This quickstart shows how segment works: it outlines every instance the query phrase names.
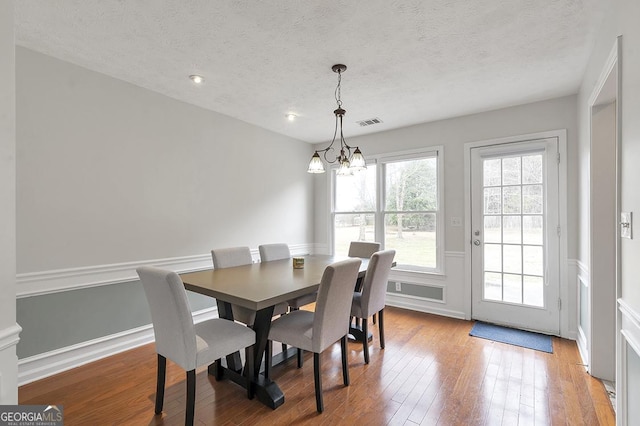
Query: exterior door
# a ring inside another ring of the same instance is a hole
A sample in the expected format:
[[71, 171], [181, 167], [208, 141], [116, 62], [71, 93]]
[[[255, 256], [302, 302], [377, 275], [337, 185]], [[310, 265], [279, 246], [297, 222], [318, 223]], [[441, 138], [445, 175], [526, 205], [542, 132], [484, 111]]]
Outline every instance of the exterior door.
[[559, 270], [558, 143], [556, 137], [540, 140], [481, 147], [471, 149], [471, 185], [472, 318], [483, 321], [552, 334], [559, 334]]

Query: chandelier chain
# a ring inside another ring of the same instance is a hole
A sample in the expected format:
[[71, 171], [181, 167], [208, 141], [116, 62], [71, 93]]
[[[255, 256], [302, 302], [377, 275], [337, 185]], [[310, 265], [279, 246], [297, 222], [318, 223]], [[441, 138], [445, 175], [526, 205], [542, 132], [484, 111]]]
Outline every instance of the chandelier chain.
[[342, 106], [341, 95], [341, 71], [339, 70], [337, 71], [338, 75], [338, 83], [335, 92], [335, 97], [337, 104], [339, 108]]

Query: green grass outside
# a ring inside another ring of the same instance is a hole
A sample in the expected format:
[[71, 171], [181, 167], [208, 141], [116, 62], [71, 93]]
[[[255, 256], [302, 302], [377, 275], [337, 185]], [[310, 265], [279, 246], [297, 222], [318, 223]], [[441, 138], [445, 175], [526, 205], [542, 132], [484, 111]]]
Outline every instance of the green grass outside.
[[[389, 228], [385, 236], [385, 249], [395, 249], [396, 253], [395, 260], [397, 264], [406, 264], [432, 268], [436, 268], [436, 233], [423, 231], [404, 231], [402, 239], [398, 238], [397, 234], [394, 229]], [[335, 228], [335, 254], [345, 256], [347, 255], [350, 242], [359, 240], [360, 232], [360, 226], [347, 226]], [[365, 227], [365, 236], [364, 241], [375, 241], [374, 230], [372, 225]]]

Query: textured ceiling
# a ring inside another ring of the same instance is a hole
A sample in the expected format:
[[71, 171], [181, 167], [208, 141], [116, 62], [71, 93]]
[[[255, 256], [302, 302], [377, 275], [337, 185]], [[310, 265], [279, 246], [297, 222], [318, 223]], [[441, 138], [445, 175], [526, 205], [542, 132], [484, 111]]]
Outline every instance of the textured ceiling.
[[[603, 0], [311, 0], [307, 1], [261, 0], [21, 0], [15, 2], [17, 44], [173, 97], [304, 141], [318, 142], [332, 139], [337, 77], [330, 69], [335, 62], [349, 66], [342, 79], [342, 98], [346, 112], [344, 131], [347, 137], [576, 93], [607, 1]], [[362, 128], [355, 121], [378, 117], [384, 123]], [[206, 78], [205, 84], [196, 87], [187, 77], [199, 73]], [[300, 116], [292, 123], [284, 117], [288, 111]]]

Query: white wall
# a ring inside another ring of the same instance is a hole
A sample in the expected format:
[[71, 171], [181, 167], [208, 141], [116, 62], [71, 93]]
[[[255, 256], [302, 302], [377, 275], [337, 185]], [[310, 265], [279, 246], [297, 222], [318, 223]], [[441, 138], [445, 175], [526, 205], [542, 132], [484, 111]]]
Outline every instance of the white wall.
[[640, 3], [636, 0], [622, 0], [620, 14], [620, 32], [623, 36], [622, 69], [622, 131], [621, 138], [622, 142], [621, 151], [621, 210], [635, 212], [636, 227], [634, 240], [622, 239], [622, 296], [636, 312], [640, 312], [640, 275], [638, 274], [637, 261], [640, 257], [640, 235], [638, 226], [640, 215], [640, 192], [637, 187], [640, 180], [640, 168], [637, 163], [640, 159], [640, 27], [637, 20], [640, 16]]
[[[12, 167], [14, 143], [2, 144], [9, 179], [2, 179], [2, 218], [16, 224], [17, 241], [1, 239], [13, 248], [1, 261], [13, 264], [1, 269], [10, 291], [2, 291], [3, 301], [10, 305], [0, 313], [16, 324], [16, 256], [17, 252], [18, 315], [25, 326], [20, 350], [23, 381], [42, 376], [42, 371], [56, 372], [54, 366], [74, 367], [73, 362], [83, 362], [147, 342], [148, 309], [134, 269], [141, 264], [153, 264], [177, 270], [211, 267], [211, 248], [244, 245], [256, 249], [261, 243], [286, 242], [299, 250], [313, 249], [313, 179], [305, 170], [313, 151], [309, 144], [209, 111], [24, 48], [16, 48], [16, 168]], [[213, 299], [202, 296], [193, 306], [203, 316], [212, 315]], [[185, 90], [198, 90], [185, 79]]]
[[[568, 235], [569, 242], [568, 257], [573, 260], [577, 253], [576, 237], [577, 209], [577, 141], [576, 96], [569, 96], [561, 98], [424, 124], [358, 137], [346, 138], [350, 146], [359, 146], [366, 156], [440, 145], [444, 145], [445, 274], [443, 278], [425, 278], [425, 282], [444, 286], [447, 299], [446, 305], [424, 303], [421, 308], [428, 311], [460, 317], [469, 317], [470, 297], [464, 287], [464, 258], [465, 242], [470, 240], [464, 234], [464, 228], [451, 226], [451, 217], [464, 218], [464, 143], [567, 128], [568, 146], [568, 220], [569, 224]], [[324, 175], [316, 176], [316, 242], [321, 249], [329, 250], [327, 229], [329, 229], [328, 178]], [[575, 314], [575, 287], [567, 300], [570, 322], [564, 326], [564, 332], [575, 336], [576, 325]], [[326, 146], [318, 143], [317, 149]]]
[[[80, 67], [19, 47], [17, 51], [17, 213], [17, 268], [19, 274], [61, 269], [208, 254], [211, 248], [245, 244], [255, 249], [259, 243], [279, 241], [305, 245], [313, 240], [313, 183], [305, 169], [312, 152], [308, 144], [264, 130], [235, 119], [196, 107]], [[198, 90], [186, 85], [185, 90]]]
[[[579, 217], [580, 238], [579, 257], [582, 263], [587, 264], [590, 244], [588, 240], [590, 226], [596, 225], [589, 221], [589, 147], [590, 143], [589, 126], [589, 108], [588, 101], [618, 35], [622, 35], [622, 51], [618, 61], [621, 66], [620, 133], [621, 185], [620, 202], [622, 211], [631, 211], [636, 213], [636, 232], [633, 240], [622, 239], [621, 244], [621, 265], [620, 288], [618, 295], [619, 310], [618, 319], [618, 361], [616, 367], [617, 378], [618, 424], [624, 424], [625, 419], [631, 424], [637, 424], [640, 420], [627, 418], [626, 405], [638, 403], [628, 399], [626, 384], [633, 384], [637, 393], [637, 385], [640, 381], [637, 368], [630, 370], [624, 362], [620, 362], [628, 347], [638, 353], [640, 346], [640, 286], [637, 263], [640, 258], [640, 241], [637, 230], [638, 218], [640, 211], [640, 192], [637, 187], [640, 180], [640, 169], [637, 165], [640, 158], [640, 78], [640, 28], [637, 24], [637, 20], [640, 15], [640, 3], [636, 0], [617, 0], [609, 2], [609, 14], [600, 31], [580, 89], [578, 104], [580, 135], [580, 205], [583, 212]], [[599, 312], [592, 313], [596, 322]]]
[[17, 371], [16, 344], [20, 328], [16, 325], [15, 290], [16, 253], [15, 200], [16, 195], [15, 188], [15, 64], [14, 37], [14, 15], [13, 0], [0, 2], [0, 83], [0, 244], [0, 404], [17, 404]]

